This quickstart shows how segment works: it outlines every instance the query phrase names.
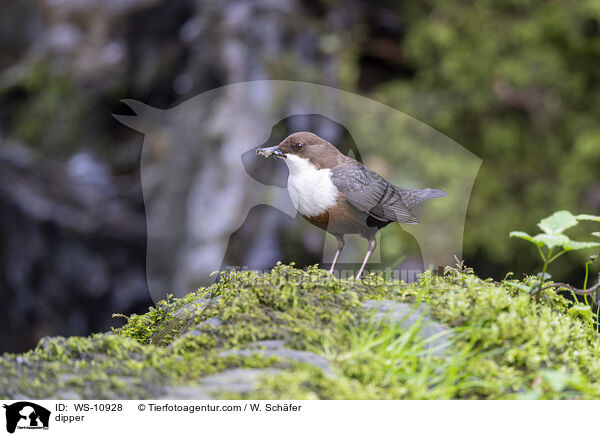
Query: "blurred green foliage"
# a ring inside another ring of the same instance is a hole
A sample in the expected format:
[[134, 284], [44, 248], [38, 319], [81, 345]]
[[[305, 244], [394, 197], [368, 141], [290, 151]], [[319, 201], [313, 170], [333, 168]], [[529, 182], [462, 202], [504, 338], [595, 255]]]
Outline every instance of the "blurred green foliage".
[[56, 156], [68, 156], [81, 148], [81, 143], [85, 138], [85, 121], [86, 111], [92, 108], [90, 100], [69, 76], [52, 70], [48, 64], [40, 61], [34, 64], [23, 77], [21, 85], [29, 97], [15, 112], [14, 123], [14, 135], [16, 139], [32, 145], [37, 151]]
[[[539, 218], [561, 208], [583, 213], [598, 212], [600, 153], [600, 68], [600, 1], [594, 0], [577, 2], [532, 0], [470, 1], [429, 0], [421, 2], [402, 2], [396, 6], [407, 27], [401, 43], [406, 62], [412, 66], [414, 75], [381, 84], [372, 94], [378, 100], [405, 111], [441, 131], [484, 160], [471, 197], [465, 231], [465, 256], [474, 264], [484, 263], [497, 272], [512, 269], [522, 273], [535, 265], [535, 253], [515, 253], [519, 248], [516, 242], [505, 237], [509, 231], [519, 228], [532, 230]], [[562, 273], [581, 274], [581, 258], [577, 259], [563, 268]]]

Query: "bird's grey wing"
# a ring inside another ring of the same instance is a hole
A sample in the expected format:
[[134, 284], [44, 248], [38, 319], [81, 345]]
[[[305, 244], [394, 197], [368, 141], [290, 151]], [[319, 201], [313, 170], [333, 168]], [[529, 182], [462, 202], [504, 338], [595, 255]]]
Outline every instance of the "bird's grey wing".
[[417, 219], [411, 212], [403, 200], [399, 189], [386, 181], [378, 174], [361, 164], [335, 167], [331, 170], [331, 180], [338, 190], [343, 193], [350, 203], [359, 210], [366, 212], [372, 217], [382, 221], [395, 221], [405, 223], [418, 223]]
[[411, 189], [403, 188], [396, 188], [397, 191], [402, 199], [403, 203], [411, 210], [416, 206], [424, 201], [428, 199], [444, 197], [448, 194], [443, 191], [438, 189], [424, 188]]

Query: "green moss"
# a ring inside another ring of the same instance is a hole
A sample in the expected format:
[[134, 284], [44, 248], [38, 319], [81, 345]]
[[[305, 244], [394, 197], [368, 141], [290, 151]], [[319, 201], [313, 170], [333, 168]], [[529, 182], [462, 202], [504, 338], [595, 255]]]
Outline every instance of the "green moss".
[[[594, 324], [567, 308], [569, 303], [560, 296], [552, 293], [539, 304], [510, 284], [481, 280], [470, 271], [448, 270], [443, 278], [426, 272], [415, 285], [389, 281], [380, 276], [370, 276], [360, 282], [335, 279], [315, 267], [303, 271], [279, 264], [271, 273], [259, 277], [251, 271], [226, 274], [216, 285], [201, 289], [180, 299], [169, 297], [144, 314], [130, 316], [126, 325], [110, 333], [68, 338], [44, 338], [34, 350], [20, 355], [6, 354], [0, 357], [0, 398], [32, 397], [139, 398], [161, 397], [171, 385], [196, 385], [202, 377], [232, 368], [258, 368], [279, 367], [284, 371], [262, 379], [256, 391], [246, 394], [220, 393], [223, 398], [533, 398], [598, 398], [600, 394], [600, 353]], [[427, 316], [452, 328], [447, 333], [448, 348], [441, 351], [432, 346], [432, 339], [423, 337], [419, 323], [406, 327], [383, 321], [373, 322], [362, 307], [365, 300], [383, 299], [427, 305]], [[262, 354], [238, 355], [222, 351], [244, 348], [252, 341], [282, 339], [288, 347], [320, 354], [331, 362], [334, 374], [326, 374], [316, 367]]]

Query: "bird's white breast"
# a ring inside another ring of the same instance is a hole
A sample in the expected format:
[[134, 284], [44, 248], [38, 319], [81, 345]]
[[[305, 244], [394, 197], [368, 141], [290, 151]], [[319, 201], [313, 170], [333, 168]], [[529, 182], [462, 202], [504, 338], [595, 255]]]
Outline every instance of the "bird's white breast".
[[338, 195], [338, 191], [332, 182], [330, 177], [331, 169], [318, 169], [307, 160], [291, 154], [286, 157], [285, 161], [290, 171], [288, 181], [288, 191], [292, 201], [297, 210], [303, 215], [308, 217], [317, 216], [323, 213], [329, 208], [336, 204]]

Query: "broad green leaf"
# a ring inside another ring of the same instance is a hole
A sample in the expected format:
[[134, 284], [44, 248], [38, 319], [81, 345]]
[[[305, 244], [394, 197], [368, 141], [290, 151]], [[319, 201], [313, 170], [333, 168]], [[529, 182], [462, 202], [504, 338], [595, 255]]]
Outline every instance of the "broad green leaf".
[[540, 272], [535, 276], [542, 281], [542, 282], [551, 280], [552, 278], [551, 274], [547, 273], [548, 272], [544, 273]]
[[529, 240], [531, 239], [531, 237], [528, 233], [520, 231], [511, 231], [509, 235], [511, 237], [517, 237]]
[[532, 236], [525, 232], [519, 231], [513, 231], [508, 235], [511, 237], [515, 237], [523, 239], [533, 243], [538, 246], [541, 247], [545, 244], [536, 242]]
[[504, 283], [521, 291], [527, 293], [525, 294], [530, 294], [532, 289], [532, 286], [528, 286], [517, 282], [511, 281], [505, 281]]
[[576, 318], [580, 318], [585, 321], [591, 323], [594, 321], [594, 314], [592, 311], [590, 306], [582, 304], [577, 304], [570, 308], [567, 312], [570, 316]]
[[541, 390], [538, 389], [534, 390], [530, 390], [528, 389], [518, 394], [516, 398], [520, 400], [536, 400], [540, 399], [542, 394]]
[[592, 236], [600, 237], [600, 232], [594, 232], [590, 234], [594, 235]]
[[571, 380], [572, 376], [569, 373], [559, 370], [548, 369], [540, 371], [544, 380], [550, 385], [554, 392], [560, 392], [564, 390], [567, 386]]
[[575, 241], [569, 240], [567, 243], [562, 245], [563, 249], [567, 251], [579, 250], [584, 249], [600, 246], [600, 243], [596, 242], [587, 242]]
[[550, 249], [557, 247], [562, 247], [572, 241], [565, 235], [557, 234], [554, 235], [550, 234], [539, 234], [533, 237], [533, 241], [536, 245], [540, 246], [544, 245]]
[[550, 216], [543, 219], [538, 223], [538, 226], [541, 230], [550, 235], [555, 235], [560, 234], [571, 227], [576, 226], [578, 222], [575, 216], [568, 211], [563, 210], [556, 212]]
[[577, 215], [576, 218], [578, 220], [582, 220], [595, 221], [600, 222], [600, 216], [591, 215], [587, 214], [579, 214], [581, 215]]

